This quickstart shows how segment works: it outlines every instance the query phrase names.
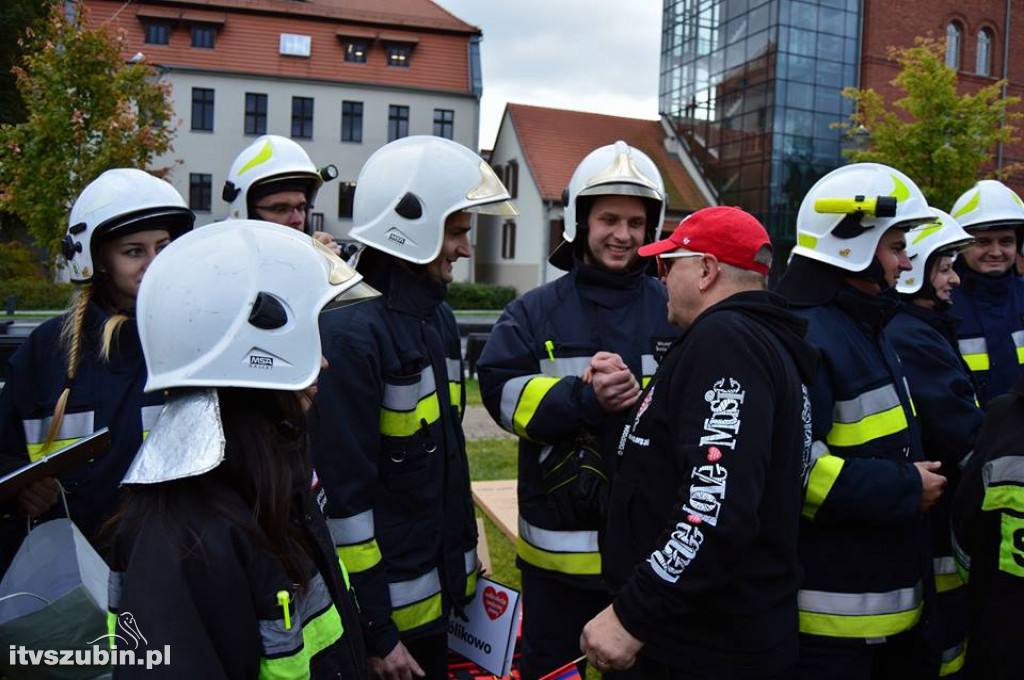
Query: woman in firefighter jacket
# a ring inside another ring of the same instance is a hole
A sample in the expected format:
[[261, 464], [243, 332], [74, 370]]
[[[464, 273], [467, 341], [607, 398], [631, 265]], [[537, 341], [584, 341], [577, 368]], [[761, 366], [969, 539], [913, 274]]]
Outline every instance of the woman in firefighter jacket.
[[[145, 371], [134, 318], [135, 301], [139, 285], [151, 261], [170, 241], [192, 228], [194, 216], [171, 184], [135, 169], [115, 169], [105, 172], [84, 189], [72, 208], [64, 249], [73, 282], [83, 284], [74, 295], [65, 314], [41, 324], [12, 357], [8, 378], [0, 402], [0, 450], [11, 459], [4, 466], [27, 463], [106, 426], [111, 429], [111, 449], [94, 460], [71, 470], [61, 477], [72, 519], [98, 548], [100, 527], [117, 509], [118, 485], [162, 404], [161, 394], [143, 394]], [[32, 517], [48, 509], [57, 500], [52, 479], [25, 490], [21, 498], [22, 511]]]
[[484, 161], [464, 146], [441, 138], [413, 136], [388, 144], [373, 154], [360, 172], [354, 205], [352, 237], [365, 245], [356, 267], [383, 296], [366, 304], [325, 313], [320, 320], [325, 354], [333, 369], [324, 376], [310, 419], [314, 460], [326, 490], [329, 524], [338, 554], [352, 575], [373, 675], [382, 678], [446, 678], [448, 614], [460, 611], [477, 590], [476, 529], [462, 423], [464, 400], [459, 336], [453, 313], [444, 300], [455, 260], [469, 255], [470, 212], [511, 211], [508, 192]]
[[907, 254], [913, 268], [901, 276], [897, 288], [904, 302], [884, 331], [896, 350], [906, 374], [921, 430], [925, 456], [931, 461], [940, 461], [948, 487], [929, 514], [929, 529], [932, 537], [933, 563], [942, 641], [941, 677], [952, 677], [963, 665], [967, 627], [966, 614], [966, 588], [957, 573], [950, 543], [949, 508], [963, 468], [974, 445], [983, 417], [975, 397], [970, 373], [957, 349], [956, 322], [949, 312], [951, 291], [960, 283], [952, 264], [958, 253], [973, 240], [948, 214], [932, 208], [937, 222], [919, 227], [907, 233]]
[[145, 670], [140, 666], [114, 665], [115, 677], [232, 678], [366, 678], [367, 672], [355, 606], [322, 514], [323, 494], [309, 461], [304, 421], [323, 362], [316, 318], [325, 304], [347, 304], [371, 293], [358, 275], [324, 246], [297, 231], [261, 222], [238, 219], [195, 232], [173, 244], [151, 269], [138, 298], [139, 333], [148, 371], [147, 391], [167, 391], [165, 408], [125, 476], [126, 498], [115, 520], [109, 589], [109, 631], [118, 649], [171, 649], [171, 664]]

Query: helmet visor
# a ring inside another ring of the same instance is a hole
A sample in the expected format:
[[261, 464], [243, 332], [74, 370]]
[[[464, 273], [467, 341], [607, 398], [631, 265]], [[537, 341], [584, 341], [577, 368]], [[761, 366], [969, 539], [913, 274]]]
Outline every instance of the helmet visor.
[[664, 197], [655, 189], [647, 186], [629, 183], [610, 183], [608, 184], [602, 184], [586, 187], [579, 192], [578, 196], [618, 195], [633, 196], [641, 198], [656, 200], [660, 202], [664, 202]]

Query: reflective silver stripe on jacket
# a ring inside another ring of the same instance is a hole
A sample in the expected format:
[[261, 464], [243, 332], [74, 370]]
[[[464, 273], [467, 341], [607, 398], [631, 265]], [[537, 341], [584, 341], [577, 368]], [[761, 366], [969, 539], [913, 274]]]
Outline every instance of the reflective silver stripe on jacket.
[[294, 600], [292, 604], [291, 628], [286, 630], [283, 616], [270, 620], [259, 620], [259, 628], [265, 655], [271, 657], [293, 653], [303, 646], [303, 627], [317, 614], [329, 608], [332, 603], [328, 589], [321, 575], [316, 573], [311, 579], [305, 591], [300, 590], [293, 594]]
[[543, 529], [530, 524], [520, 516], [519, 521], [519, 536], [532, 546], [550, 552], [577, 553], [589, 553], [598, 552], [598, 531], [559, 531]]
[[543, 359], [540, 363], [540, 367], [541, 373], [547, 376], [559, 378], [570, 377], [577, 377], [582, 376], [583, 372], [590, 366], [591, 357], [556, 357], [553, 361], [549, 359]]
[[889, 384], [884, 386], [864, 392], [854, 399], [835, 402], [833, 412], [833, 421], [840, 423], [856, 423], [869, 416], [883, 412], [901, 405], [899, 397], [894, 385]]
[[365, 542], [374, 538], [374, 516], [372, 509], [354, 516], [343, 518], [329, 518], [327, 521], [333, 543], [337, 546], [352, 545]]
[[653, 354], [643, 354], [641, 357], [641, 366], [642, 376], [652, 376], [657, 372], [658, 364]]
[[982, 470], [982, 479], [986, 488], [994, 484], [1007, 483], [1012, 483], [1024, 485], [1024, 456], [1008, 456], [985, 463]]
[[846, 616], [872, 616], [901, 613], [913, 610], [921, 604], [923, 588], [920, 581], [916, 586], [887, 592], [873, 593], [840, 593], [810, 590], [799, 590], [798, 595], [798, 606], [801, 611], [815, 613]]
[[440, 592], [441, 586], [438, 572], [436, 568], [419, 577], [405, 581], [390, 583], [388, 585], [392, 608], [397, 609], [426, 599]]
[[116, 612], [119, 610], [124, 573], [118, 571], [110, 570], [108, 578], [108, 601], [107, 606], [110, 611]]
[[951, 545], [955, 558], [956, 562], [960, 564], [965, 570], [970, 571], [971, 557], [959, 544], [955, 532], [951, 532]]
[[417, 381], [407, 385], [384, 384], [383, 407], [392, 411], [414, 411], [421, 399], [435, 392], [436, 386], [432, 367], [428, 365], [421, 371]]
[[958, 340], [958, 345], [961, 355], [987, 354], [987, 340], [983, 337], [976, 338], [962, 339]]
[[953, 575], [957, 574], [956, 564], [954, 558], [951, 556], [941, 557], [933, 558], [933, 567], [935, 575]]
[[[95, 411], [65, 413], [58, 430], [53, 440], [63, 440], [80, 438], [92, 434], [95, 430], [94, 423]], [[45, 441], [47, 434], [52, 422], [52, 416], [40, 419], [22, 421], [27, 445], [39, 444]]]
[[141, 424], [143, 432], [148, 432], [155, 424], [163, 408], [163, 404], [146, 406], [141, 408]]
[[1024, 348], [1024, 330], [1020, 331], [1016, 331], [1011, 334], [1012, 339], [1016, 348]]
[[518, 405], [521, 394], [527, 383], [533, 378], [542, 377], [539, 373], [530, 375], [520, 376], [506, 381], [502, 388], [500, 408], [501, 426], [508, 431], [515, 432], [514, 427], [514, 419], [515, 411]]
[[456, 382], [462, 382], [462, 362], [458, 359], [446, 358], [446, 369], [449, 381]]
[[471, 574], [477, 570], [477, 555], [475, 549], [472, 549], [465, 552], [464, 555], [465, 571], [467, 575]]

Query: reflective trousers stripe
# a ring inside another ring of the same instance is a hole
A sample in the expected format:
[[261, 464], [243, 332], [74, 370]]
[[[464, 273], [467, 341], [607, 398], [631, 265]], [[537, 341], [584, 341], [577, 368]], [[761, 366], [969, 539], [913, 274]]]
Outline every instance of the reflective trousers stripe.
[[28, 452], [32, 461], [38, 460], [44, 453], [55, 451], [93, 433], [95, 429], [94, 425], [95, 415], [93, 411], [73, 413], [65, 413], [54, 439], [47, 451], [43, 451], [43, 445], [52, 422], [52, 416], [40, 419], [24, 420], [23, 425]]
[[352, 573], [359, 573], [367, 570], [380, 563], [382, 556], [375, 538], [359, 544], [335, 547], [337, 554], [346, 569]]
[[414, 579], [388, 584], [392, 607], [392, 619], [399, 631], [405, 631], [425, 625], [440, 618], [443, 614], [440, 581], [437, 569], [433, 569], [429, 572]]
[[874, 638], [898, 634], [913, 627], [920, 618], [923, 606], [922, 587], [920, 583], [916, 587], [877, 593], [837, 593], [821, 591], [799, 590], [798, 601], [801, 632], [820, 636], [844, 638]]
[[527, 427], [534, 417], [541, 402], [548, 392], [559, 382], [559, 378], [537, 375], [529, 375], [511, 379], [506, 382], [502, 389], [500, 412], [502, 426], [507, 430], [521, 436], [526, 436]]
[[985, 337], [977, 338], [959, 339], [958, 344], [959, 350], [965, 362], [970, 370], [975, 371], [986, 371], [990, 369], [990, 362], [987, 350], [987, 342]]
[[933, 569], [935, 577], [936, 590], [941, 593], [951, 591], [960, 587], [964, 584], [958, 572], [955, 559], [951, 556], [933, 558]]
[[949, 676], [957, 672], [963, 667], [966, 657], [967, 641], [965, 640], [956, 645], [943, 651], [939, 675], [941, 677]]
[[819, 457], [814, 463], [809, 475], [801, 514], [808, 519], [813, 519], [827, 497], [839, 476], [845, 463], [844, 459], [830, 454]]

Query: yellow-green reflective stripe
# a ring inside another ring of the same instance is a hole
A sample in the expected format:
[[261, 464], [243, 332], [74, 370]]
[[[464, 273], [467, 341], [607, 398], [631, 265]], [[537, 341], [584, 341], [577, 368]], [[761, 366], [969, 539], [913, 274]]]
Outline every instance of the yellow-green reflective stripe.
[[983, 337], [977, 338], [967, 338], [958, 340], [958, 348], [965, 362], [970, 370], [975, 371], [986, 371], [990, 369], [990, 362], [987, 350], [987, 340]]
[[455, 406], [458, 411], [461, 412], [462, 398], [462, 384], [459, 382], [455, 382], [449, 381], [449, 397], [451, 405]]
[[107, 616], [108, 644], [111, 649], [115, 649], [115, 639], [118, 618], [116, 614], [108, 610]]
[[970, 199], [958, 210], [952, 215], [955, 218], [960, 217], [976, 209], [979, 203], [980, 195], [980, 190], [976, 190]]
[[538, 567], [562, 573], [584, 575], [599, 575], [601, 571], [601, 564], [600, 553], [559, 553], [546, 551], [535, 547], [525, 542], [522, 538], [517, 538], [517, 554], [526, 562]]
[[914, 586], [885, 592], [870, 592], [856, 593], [803, 590], [798, 591], [798, 607], [800, 611], [800, 632], [830, 637], [853, 638], [865, 638], [880, 637], [899, 633], [912, 627], [919, 620], [923, 605], [923, 588], [920, 582]]
[[436, 392], [420, 400], [413, 411], [393, 411], [382, 407], [380, 418], [380, 432], [385, 435], [395, 437], [412, 436], [421, 429], [421, 420], [425, 420], [429, 424], [437, 421], [440, 416], [440, 407]]
[[830, 455], [823, 455], [815, 461], [809, 476], [802, 512], [803, 516], [809, 519], [813, 519], [839, 476], [845, 462], [841, 457]]
[[943, 651], [939, 676], [943, 677], [954, 674], [961, 669], [965, 662], [967, 645], [967, 641], [965, 640], [954, 647]]
[[267, 141], [258, 153], [238, 171], [238, 176], [240, 176], [250, 169], [270, 160], [273, 154], [273, 148], [271, 142]]
[[1020, 512], [1024, 512], [1024, 487], [1008, 484], [1006, 485], [995, 486], [986, 488], [982, 504], [982, 510], [988, 511], [995, 510], [1012, 510]]
[[535, 377], [528, 381], [523, 389], [515, 409], [513, 417], [513, 426], [516, 433], [521, 436], [526, 436], [527, 426], [536, 414], [537, 409], [545, 395], [561, 379], [550, 377]]
[[328, 609], [304, 625], [302, 630], [303, 646], [293, 654], [275, 658], [260, 658], [259, 678], [269, 680], [286, 680], [310, 677], [310, 659], [339, 640], [345, 631], [340, 617], [333, 603]]
[[477, 579], [477, 573], [475, 570], [467, 575], [465, 594], [468, 597], [472, 597], [476, 593]]
[[653, 377], [654, 376], [643, 376], [642, 379], [641, 384], [642, 388], [646, 388], [650, 382]]
[[922, 612], [923, 604], [912, 610], [892, 614], [865, 616], [848, 616], [799, 611], [799, 630], [803, 633], [828, 637], [849, 638], [874, 638], [894, 635], [910, 629], [919, 621]]
[[1018, 577], [1024, 577], [1024, 551], [1020, 551], [1017, 547], [1021, 539], [1019, 537], [1024, 536], [1024, 520], [1003, 512], [1001, 520], [1001, 537], [998, 567], [1000, 571]]
[[382, 559], [378, 544], [374, 538], [369, 541], [354, 545], [336, 547], [337, 555], [347, 569], [353, 573], [359, 573], [367, 570], [379, 563]]
[[344, 582], [347, 590], [352, 590], [349, 576], [349, 572], [346, 566], [339, 555], [338, 560], [340, 569], [342, 573]]
[[442, 617], [442, 601], [440, 592], [422, 601], [403, 607], [397, 608], [392, 611], [392, 619], [399, 631], [406, 631], [432, 622]]
[[970, 370], [975, 372], [982, 371], [988, 371], [990, 368], [990, 363], [988, 353], [984, 354], [968, 354], [962, 355], [965, 362]]
[[798, 233], [798, 245], [812, 250], [815, 249], [819, 239], [806, 233]]
[[906, 429], [908, 425], [903, 407], [899, 405], [882, 412], [870, 415], [857, 422], [851, 423], [834, 422], [826, 440], [828, 444], [835, 446], [857, 446], [888, 435], [894, 434]]
[[34, 462], [38, 460], [48, 453], [52, 453], [64, 447], [79, 441], [82, 437], [70, 438], [72, 439], [54, 440], [44, 451], [44, 446], [42, 443], [36, 444], [29, 444], [27, 448], [30, 460]]
[[1017, 347], [1016, 350], [1018, 362], [1020, 364], [1024, 364], [1024, 347]]
[[933, 568], [937, 592], [948, 592], [964, 585], [964, 581], [961, 578], [957, 570], [955, 559], [951, 556], [933, 558]]

